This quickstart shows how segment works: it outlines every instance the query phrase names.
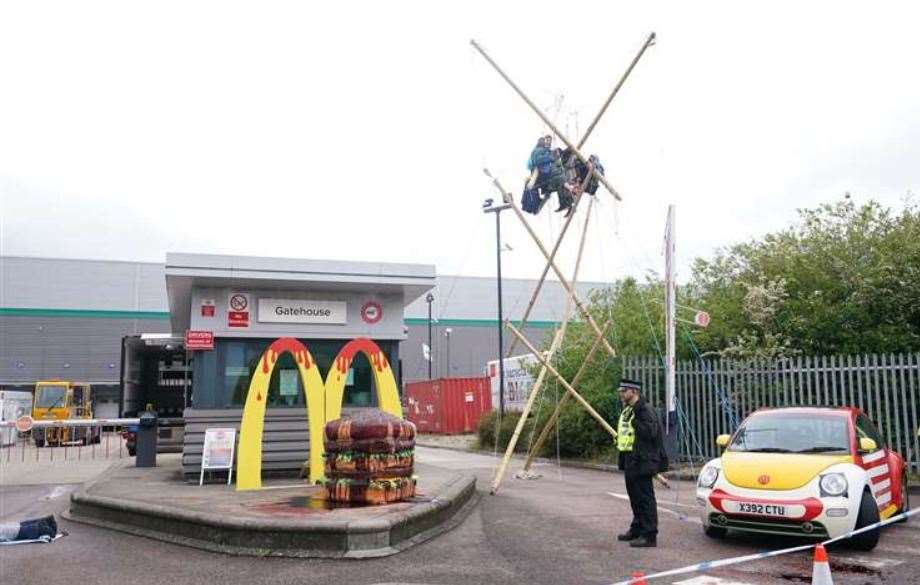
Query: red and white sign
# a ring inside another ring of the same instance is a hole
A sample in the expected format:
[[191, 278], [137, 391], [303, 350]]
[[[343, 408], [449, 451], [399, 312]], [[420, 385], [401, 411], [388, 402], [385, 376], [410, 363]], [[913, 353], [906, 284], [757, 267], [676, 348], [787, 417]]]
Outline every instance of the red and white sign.
[[228, 327], [239, 327], [248, 328], [250, 325], [250, 296], [246, 293], [231, 293], [228, 302]]
[[22, 415], [16, 420], [15, 425], [16, 430], [21, 433], [25, 433], [30, 431], [32, 429], [34, 422], [30, 415]]
[[367, 301], [361, 308], [360, 314], [363, 321], [369, 324], [376, 324], [382, 319], [383, 313], [382, 305], [374, 301]]
[[214, 317], [216, 308], [214, 299], [204, 299], [201, 301], [201, 305], [200, 309], [202, 317]]
[[694, 323], [699, 326], [705, 328], [709, 326], [710, 320], [710, 316], [708, 312], [702, 311], [698, 311], [695, 315], [694, 319]]
[[214, 350], [214, 334], [212, 331], [194, 330], [187, 330], [185, 336], [185, 344], [186, 350]]

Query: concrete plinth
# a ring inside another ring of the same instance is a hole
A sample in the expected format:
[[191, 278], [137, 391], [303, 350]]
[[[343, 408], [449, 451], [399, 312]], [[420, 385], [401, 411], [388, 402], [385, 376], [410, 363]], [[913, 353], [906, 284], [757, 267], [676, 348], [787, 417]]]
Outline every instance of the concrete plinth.
[[221, 484], [191, 485], [182, 480], [180, 460], [176, 455], [161, 455], [158, 468], [115, 467], [98, 480], [71, 496], [69, 519], [192, 547], [239, 555], [341, 558], [364, 558], [390, 555], [436, 536], [458, 524], [477, 500], [474, 477], [424, 464], [416, 465], [419, 478], [418, 496], [410, 501], [387, 505], [332, 509], [320, 499], [321, 489], [292, 478], [267, 480], [262, 490], [237, 492], [234, 487]]

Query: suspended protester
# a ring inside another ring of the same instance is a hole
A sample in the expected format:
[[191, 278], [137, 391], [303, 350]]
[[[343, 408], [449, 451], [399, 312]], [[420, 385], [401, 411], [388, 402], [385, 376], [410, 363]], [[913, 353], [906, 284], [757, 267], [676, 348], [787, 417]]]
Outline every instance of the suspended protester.
[[[604, 168], [596, 154], [590, 155], [587, 163], [581, 161], [574, 153], [571, 149], [567, 148], [562, 154], [566, 162], [566, 166], [569, 180], [574, 183], [580, 186], [585, 184], [584, 191], [594, 196], [599, 188], [599, 181], [597, 177], [593, 172], [595, 169], [600, 175], [604, 175]], [[590, 175], [590, 179], [586, 182]]]
[[538, 214], [546, 202], [554, 192], [560, 192], [560, 205], [557, 211], [567, 209], [566, 200], [572, 198], [565, 188], [565, 169], [561, 151], [552, 147], [552, 136], [546, 135], [539, 139], [528, 160], [528, 170], [532, 172], [523, 191], [521, 207], [524, 211], [534, 214]]
[[653, 476], [668, 469], [668, 460], [664, 445], [663, 431], [655, 411], [641, 396], [642, 383], [622, 378], [618, 390], [620, 399], [623, 405], [617, 427], [618, 468], [624, 472], [626, 487], [633, 515], [633, 519], [628, 530], [617, 537], [619, 541], [629, 541], [631, 547], [655, 547], [657, 543], [657, 506], [653, 484]]

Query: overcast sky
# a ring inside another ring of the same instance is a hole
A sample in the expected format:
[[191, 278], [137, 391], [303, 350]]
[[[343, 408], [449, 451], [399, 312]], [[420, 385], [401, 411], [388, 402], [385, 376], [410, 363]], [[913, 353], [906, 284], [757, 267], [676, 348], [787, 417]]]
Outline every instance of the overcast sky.
[[[661, 244], [667, 204], [677, 204], [678, 253], [683, 277], [693, 256], [783, 227], [795, 217], [795, 209], [833, 200], [849, 190], [859, 202], [872, 197], [899, 209], [908, 193], [920, 193], [920, 11], [914, 3], [774, 2], [641, 3], [365, 2], [3, 2], [0, 6], [0, 244], [3, 254], [162, 261], [168, 251], [434, 263], [441, 274], [494, 275], [494, 217], [480, 212], [482, 199], [497, 195], [481, 170], [486, 165], [518, 196], [529, 151], [545, 127], [468, 43], [474, 37], [573, 140], [586, 126], [651, 30], [659, 35], [585, 146], [604, 161], [609, 179], [625, 197], [621, 205], [601, 191], [585, 251], [583, 280], [607, 280], [662, 267]], [[503, 216], [503, 236], [513, 249], [502, 256], [506, 276], [537, 277], [543, 260], [513, 214]], [[548, 241], [559, 231], [561, 216], [548, 212], [531, 221]], [[570, 272], [578, 233], [572, 230], [560, 265]]]

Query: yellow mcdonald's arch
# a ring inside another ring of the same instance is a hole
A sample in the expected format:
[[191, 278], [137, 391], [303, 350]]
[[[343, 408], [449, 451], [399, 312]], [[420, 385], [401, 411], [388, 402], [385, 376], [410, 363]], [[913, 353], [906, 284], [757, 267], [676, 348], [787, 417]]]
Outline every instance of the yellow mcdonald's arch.
[[371, 339], [357, 338], [347, 343], [338, 354], [323, 383], [316, 364], [305, 345], [293, 338], [281, 338], [272, 343], [263, 354], [250, 383], [244, 408], [241, 426], [237, 464], [237, 490], [259, 489], [261, 485], [262, 451], [262, 438], [269, 383], [278, 357], [285, 352], [291, 353], [295, 358], [304, 388], [310, 439], [310, 482], [317, 482], [324, 474], [323, 456], [324, 452], [323, 430], [326, 422], [340, 417], [347, 374], [355, 355], [359, 352], [364, 353], [371, 363], [375, 381], [379, 408], [393, 416], [403, 417], [396, 380], [384, 353]]

